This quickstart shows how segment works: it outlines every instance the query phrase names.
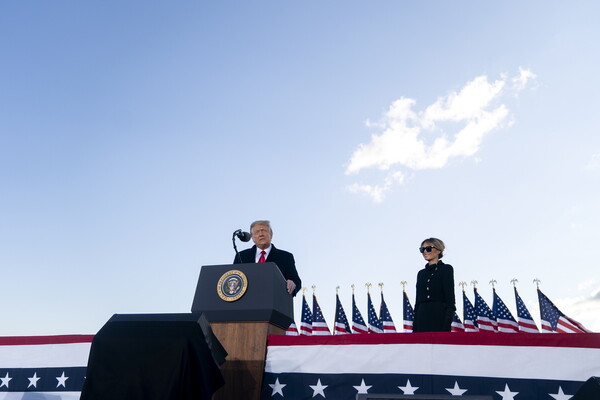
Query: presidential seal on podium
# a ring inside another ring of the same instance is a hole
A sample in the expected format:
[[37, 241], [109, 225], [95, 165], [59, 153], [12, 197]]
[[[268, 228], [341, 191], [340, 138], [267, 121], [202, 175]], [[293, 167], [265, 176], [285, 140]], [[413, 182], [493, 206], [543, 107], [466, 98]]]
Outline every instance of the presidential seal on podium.
[[217, 293], [222, 300], [229, 302], [235, 301], [241, 298], [246, 292], [248, 285], [248, 280], [245, 274], [238, 270], [230, 270], [222, 275], [217, 284]]

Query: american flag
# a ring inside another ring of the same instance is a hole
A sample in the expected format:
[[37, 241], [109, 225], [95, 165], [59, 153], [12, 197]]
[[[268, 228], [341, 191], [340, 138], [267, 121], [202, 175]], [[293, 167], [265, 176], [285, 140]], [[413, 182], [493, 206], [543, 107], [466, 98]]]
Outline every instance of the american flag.
[[380, 317], [384, 333], [395, 333], [396, 329], [390, 313], [385, 302], [383, 292], [381, 294]]
[[358, 308], [356, 305], [354, 293], [352, 295], [352, 321], [353, 319], [352, 325], [353, 333], [368, 333], [368, 329]]
[[475, 303], [475, 309], [477, 316], [477, 323], [479, 327], [480, 331], [490, 331], [494, 332], [497, 331], [497, 322], [492, 311], [487, 304], [479, 294], [476, 287], [474, 289]]
[[455, 312], [452, 320], [451, 329], [452, 332], [464, 332], [465, 330], [465, 328], [463, 324], [458, 316], [456, 312]]
[[499, 296], [494, 287], [493, 292], [494, 299], [493, 300], [493, 313], [496, 318], [499, 332], [514, 333], [519, 331], [517, 322], [513, 316]]
[[312, 331], [312, 335], [331, 335], [331, 334], [318, 303], [317, 299], [315, 294], [313, 294], [313, 310]]
[[368, 323], [369, 333], [383, 333], [383, 326], [381, 321], [378, 317], [375, 311], [371, 298], [370, 293], [367, 293], [368, 297]]
[[312, 314], [310, 309], [307, 303], [305, 296], [303, 294], [302, 311], [300, 330], [300, 335], [312, 335]]
[[464, 322], [465, 332], [475, 332], [479, 331], [477, 323], [477, 319], [474, 307], [470, 301], [467, 297], [465, 292], [463, 289], [463, 316]]
[[334, 335], [339, 334], [351, 334], [352, 332], [344, 310], [340, 300], [338, 294], [336, 294], [336, 308], [334, 328]]
[[576, 321], [568, 317], [564, 314], [543, 294], [538, 287], [538, 296], [540, 308], [541, 318], [542, 332], [573, 333], [585, 333], [590, 331], [583, 327], [583, 325]]
[[297, 328], [297, 327], [294, 321], [292, 321], [292, 322], [286, 331], [286, 335], [291, 336], [298, 336], [299, 334]]
[[406, 291], [403, 291], [403, 326], [405, 332], [413, 332], [414, 311], [411, 305]]
[[518, 319], [519, 331], [529, 333], [539, 333], [539, 330], [531, 315], [526, 307], [517, 290], [515, 285], [514, 290], [516, 302]]

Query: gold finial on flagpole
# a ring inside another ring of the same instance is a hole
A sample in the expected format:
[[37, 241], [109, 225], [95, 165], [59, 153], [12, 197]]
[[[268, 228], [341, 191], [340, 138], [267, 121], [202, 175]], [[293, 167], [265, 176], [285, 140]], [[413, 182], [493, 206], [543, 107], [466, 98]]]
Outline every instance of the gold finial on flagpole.
[[366, 283], [365, 286], [367, 289], [368, 293], [370, 293], [370, 289], [372, 285], [371, 283]]
[[495, 284], [497, 284], [497, 281], [494, 279], [493, 279], [489, 281], [489, 284], [491, 284], [492, 288], [495, 289]]
[[336, 286], [336, 295], [339, 295], [339, 292], [340, 286]]
[[476, 280], [472, 280], [471, 283], [472, 286], [473, 284], [474, 289], [478, 289], [477, 288], [478, 281]]
[[514, 287], [516, 287], [516, 283], [518, 283], [518, 280], [515, 278], [513, 278], [510, 282], [512, 283]]
[[378, 284], [379, 288], [380, 286], [380, 291], [383, 292], [383, 288], [384, 284], [385, 283], [381, 282], [379, 283]]
[[305, 296], [305, 291], [306, 293], [307, 289], [306, 287], [302, 287], [303, 296]]
[[541, 280], [537, 278], [536, 277], [533, 281], [534, 284], [535, 282], [537, 289], [539, 289], [539, 285], [541, 282]]
[[461, 281], [460, 283], [459, 281], [459, 286], [461, 286], [463, 293], [465, 290], [465, 286], [469, 286], [468, 285], [466, 281]]
[[353, 284], [351, 285], [352, 293], [354, 296], [355, 285]]
[[312, 284], [314, 285], [311, 286], [313, 291], [313, 296], [315, 294], [316, 290], [316, 285]]
[[407, 285], [407, 281], [401, 281], [400, 283], [403, 288], [403, 291], [405, 291], [405, 286]]

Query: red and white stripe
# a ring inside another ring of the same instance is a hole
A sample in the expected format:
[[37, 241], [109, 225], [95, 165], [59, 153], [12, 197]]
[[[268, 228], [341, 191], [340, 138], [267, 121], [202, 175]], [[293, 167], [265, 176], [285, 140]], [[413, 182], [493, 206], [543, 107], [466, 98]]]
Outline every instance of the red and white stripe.
[[368, 333], [368, 328], [364, 325], [354, 322], [353, 321], [352, 327], [353, 333], [360, 333], [358, 334]]
[[542, 333], [556, 333], [552, 328], [551, 324], [547, 321], [542, 319], [541, 321]]
[[312, 324], [309, 324], [305, 322], [301, 322], [300, 329], [300, 335], [305, 335], [309, 336], [312, 335]]
[[572, 319], [565, 316], [561, 316], [558, 320], [556, 331], [559, 333], [589, 333], [590, 331], [585, 328], [578, 322]]
[[519, 327], [517, 322], [512, 320], [508, 319], [497, 318], [497, 328], [499, 332], [508, 333], [518, 333], [519, 331]]
[[294, 322], [292, 322], [286, 331], [286, 335], [291, 336], [298, 336], [299, 334], [296, 326]]
[[530, 333], [540, 333], [538, 328], [534, 321], [530, 319], [523, 318], [519, 318], [518, 323], [519, 328], [519, 332]]
[[396, 329], [394, 323], [391, 321], [383, 321], [383, 329], [384, 333], [396, 333]]
[[468, 319], [465, 319], [464, 324], [464, 328], [465, 332], [478, 332], [479, 330], [480, 329], [476, 326], [475, 325], [473, 321]]
[[334, 335], [345, 334], [349, 333], [347, 332], [346, 331], [346, 327], [344, 323], [339, 322], [335, 322], [334, 329]]
[[314, 336], [318, 336], [331, 335], [331, 333], [326, 323], [324, 322], [317, 322], [313, 321], [312, 326], [312, 335]]
[[451, 332], [465, 332], [465, 326], [461, 323], [460, 323], [453, 321], [451, 325]]
[[478, 316], [477, 318], [477, 322], [479, 327], [479, 331], [490, 331], [494, 332], [497, 331], [497, 322], [490, 319], [488, 317]]

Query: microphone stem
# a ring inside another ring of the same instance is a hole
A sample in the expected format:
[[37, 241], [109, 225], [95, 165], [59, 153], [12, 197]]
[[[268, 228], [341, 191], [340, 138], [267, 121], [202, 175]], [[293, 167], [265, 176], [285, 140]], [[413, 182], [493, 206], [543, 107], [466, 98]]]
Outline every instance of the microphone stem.
[[235, 240], [236, 234], [236, 232], [234, 232], [232, 237], [233, 247], [236, 253], [236, 257], [238, 258], [240, 263], [242, 263], [241, 257], [238, 251]]

